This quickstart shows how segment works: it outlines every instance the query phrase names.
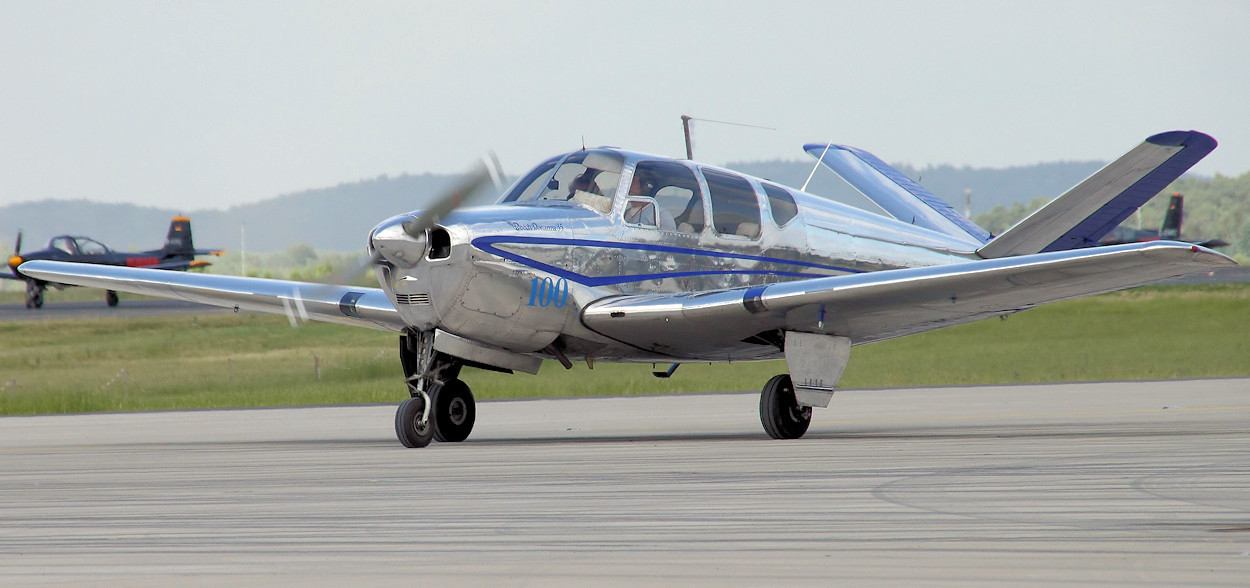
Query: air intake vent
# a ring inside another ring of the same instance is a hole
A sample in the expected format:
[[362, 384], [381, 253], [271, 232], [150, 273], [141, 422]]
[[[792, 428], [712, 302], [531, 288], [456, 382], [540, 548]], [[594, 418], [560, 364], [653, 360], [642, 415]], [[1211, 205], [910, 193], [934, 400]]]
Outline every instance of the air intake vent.
[[429, 293], [417, 293], [415, 294], [397, 294], [396, 297], [398, 303], [404, 305], [429, 305]]
[[441, 227], [435, 227], [429, 231], [429, 250], [428, 257], [431, 260], [444, 259], [450, 257], [452, 245], [450, 236], [445, 228]]

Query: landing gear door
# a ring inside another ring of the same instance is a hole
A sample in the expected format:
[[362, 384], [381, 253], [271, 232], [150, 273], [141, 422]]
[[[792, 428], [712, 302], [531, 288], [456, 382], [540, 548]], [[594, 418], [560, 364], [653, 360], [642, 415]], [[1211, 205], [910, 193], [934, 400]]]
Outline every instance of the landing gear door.
[[785, 358], [793, 383], [795, 395], [799, 405], [824, 408], [828, 406], [837, 383], [840, 379], [849, 361], [851, 345], [850, 339], [845, 337], [787, 331], [785, 335]]

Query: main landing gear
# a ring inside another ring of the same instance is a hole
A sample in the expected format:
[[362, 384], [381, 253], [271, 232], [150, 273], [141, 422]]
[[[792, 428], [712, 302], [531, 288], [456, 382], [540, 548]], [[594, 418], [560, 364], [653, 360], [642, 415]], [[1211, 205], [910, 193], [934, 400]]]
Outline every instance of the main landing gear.
[[396, 412], [396, 432], [398, 440], [407, 448], [425, 447], [433, 440], [447, 442], [461, 442], [471, 433], [475, 420], [475, 403], [470, 388], [457, 377], [463, 364], [457, 358], [435, 351], [433, 347], [433, 331], [400, 335], [400, 357], [411, 397], [401, 403]]
[[41, 308], [44, 301], [44, 296], [45, 284], [33, 280], [26, 280], [25, 305], [26, 309], [37, 308]]
[[106, 290], [106, 302], [109, 307], [117, 307], [119, 300], [118, 296], [116, 292], [111, 290]]
[[783, 374], [775, 376], [769, 380], [762, 390], [760, 404], [760, 418], [766, 432], [774, 439], [797, 439], [804, 435], [810, 425], [813, 409], [809, 406], [801, 406], [797, 401], [790, 375]]

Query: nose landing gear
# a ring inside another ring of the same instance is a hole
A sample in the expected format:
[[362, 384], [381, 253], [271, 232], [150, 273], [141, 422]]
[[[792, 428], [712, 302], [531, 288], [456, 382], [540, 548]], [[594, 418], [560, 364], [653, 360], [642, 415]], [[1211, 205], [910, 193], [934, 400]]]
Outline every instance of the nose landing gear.
[[41, 308], [44, 301], [44, 292], [45, 288], [44, 284], [33, 280], [26, 280], [25, 308]]
[[435, 351], [433, 347], [433, 331], [400, 335], [400, 357], [411, 397], [400, 404], [396, 414], [396, 436], [405, 447], [414, 448], [424, 447], [434, 440], [445, 442], [459, 442], [465, 440], [472, 431], [476, 414], [474, 398], [469, 387], [457, 377], [463, 364], [457, 358]]

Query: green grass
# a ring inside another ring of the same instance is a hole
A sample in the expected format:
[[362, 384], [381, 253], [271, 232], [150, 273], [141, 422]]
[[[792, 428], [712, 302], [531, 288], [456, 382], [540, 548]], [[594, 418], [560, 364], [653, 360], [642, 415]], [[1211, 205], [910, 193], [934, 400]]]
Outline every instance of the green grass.
[[[218, 315], [199, 317], [0, 322], [0, 414], [15, 414], [387, 402], [399, 401], [405, 395], [395, 335], [366, 329], [315, 323], [293, 330], [285, 317], [262, 315]], [[994, 319], [855, 348], [841, 387], [854, 388], [1250, 376], [1250, 285], [1149, 288], [1050, 305], [1001, 320]], [[497, 374], [467, 368], [462, 376], [480, 398], [666, 393], [758, 389], [770, 376], [786, 371], [783, 362], [683, 365], [670, 380], [653, 379], [650, 365], [598, 363], [592, 371], [582, 363], [567, 371], [549, 361], [538, 376]]]

